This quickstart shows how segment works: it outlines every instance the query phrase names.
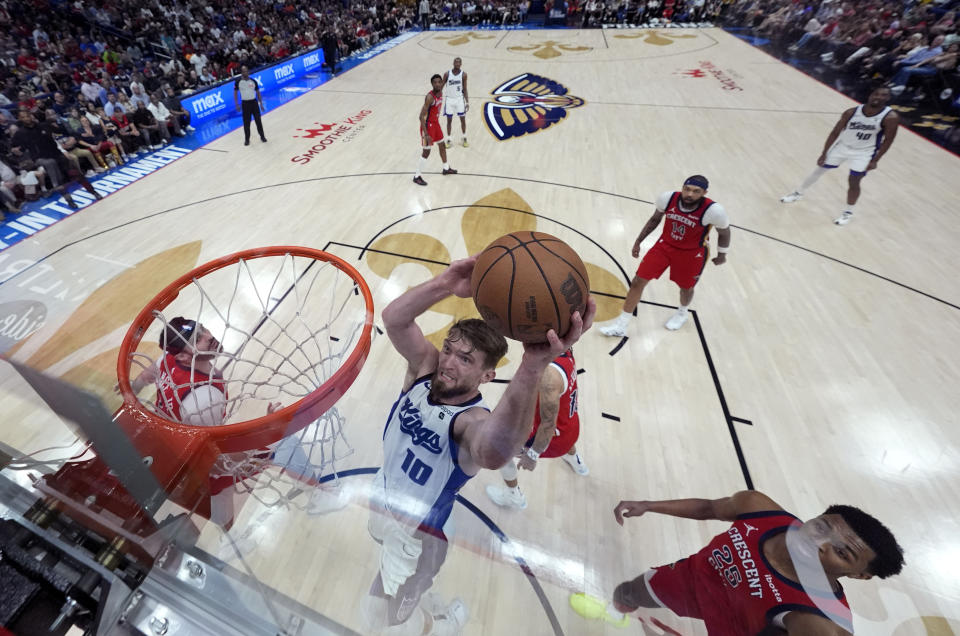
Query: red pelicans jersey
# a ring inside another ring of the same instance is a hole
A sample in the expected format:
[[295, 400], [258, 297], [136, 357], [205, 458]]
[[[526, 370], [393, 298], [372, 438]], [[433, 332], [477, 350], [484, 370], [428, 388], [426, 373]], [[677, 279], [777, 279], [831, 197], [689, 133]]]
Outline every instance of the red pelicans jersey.
[[[564, 376], [565, 388], [560, 397], [555, 434], [548, 447], [540, 456], [545, 458], [556, 457], [567, 453], [579, 437], [579, 418], [577, 408], [577, 373], [575, 361], [571, 351], [567, 351], [550, 363], [549, 367], [553, 367]], [[532, 442], [540, 426], [540, 402], [538, 397], [535, 413], [532, 433], [528, 441]]]
[[[852, 616], [842, 588], [835, 592], [808, 592], [799, 583], [786, 578], [768, 563], [763, 552], [763, 542], [802, 522], [786, 511], [767, 511], [741, 515], [727, 531], [717, 536], [701, 551], [672, 565], [660, 567], [649, 580], [650, 586], [665, 606], [686, 605], [687, 612], [676, 612], [690, 617], [692, 608], [704, 620], [710, 636], [748, 636], [756, 634], [771, 624], [782, 626], [782, 618], [787, 612], [802, 611], [825, 617], [852, 633]], [[683, 598], [676, 595], [681, 587]]]
[[681, 209], [680, 205], [682, 201], [680, 192], [674, 192], [665, 210], [665, 221], [661, 239], [666, 244], [681, 249], [695, 249], [703, 247], [711, 226], [704, 226], [702, 222], [703, 216], [714, 201], [706, 197], [702, 198], [698, 206], [692, 211], [688, 212]]
[[434, 100], [432, 105], [430, 106], [427, 119], [427, 125], [429, 126], [434, 123], [439, 124], [439, 117], [442, 111], [443, 101], [443, 97], [442, 90], [439, 95], [434, 93], [432, 90], [427, 94], [433, 96]]
[[211, 377], [205, 374], [180, 365], [175, 359], [174, 355], [167, 353], [158, 366], [156, 383], [157, 387], [156, 406], [165, 415], [174, 421], [182, 422], [180, 408], [184, 399], [194, 387], [204, 385], [210, 386], [220, 391], [227, 397], [226, 385], [221, 377]]

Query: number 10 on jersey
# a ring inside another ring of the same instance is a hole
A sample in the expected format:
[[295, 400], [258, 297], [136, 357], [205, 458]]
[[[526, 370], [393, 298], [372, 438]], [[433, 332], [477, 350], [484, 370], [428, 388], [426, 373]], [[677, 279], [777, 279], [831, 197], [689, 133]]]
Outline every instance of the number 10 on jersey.
[[432, 468], [420, 460], [415, 455], [410, 449], [406, 449], [406, 454], [404, 460], [401, 465], [401, 470], [415, 483], [422, 486], [426, 483], [432, 473]]

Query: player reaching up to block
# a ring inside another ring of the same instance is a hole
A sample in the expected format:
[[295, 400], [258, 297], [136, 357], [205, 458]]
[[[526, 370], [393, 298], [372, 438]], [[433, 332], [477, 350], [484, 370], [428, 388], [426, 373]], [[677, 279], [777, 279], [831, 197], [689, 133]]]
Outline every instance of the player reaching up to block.
[[[165, 354], [130, 381], [133, 392], [137, 394], [151, 383], [156, 386], [155, 408], [167, 419], [192, 426], [218, 426], [223, 424], [227, 414], [228, 393], [226, 383], [220, 370], [215, 367], [216, 360], [222, 353], [222, 345], [204, 324], [178, 315], [165, 324], [158, 343]], [[230, 468], [245, 465], [244, 476], [251, 476], [270, 464], [283, 468], [288, 473], [316, 486], [305, 509], [310, 514], [323, 514], [343, 507], [349, 503], [342, 491], [316, 483], [320, 475], [295, 436], [289, 436], [267, 448], [256, 451], [229, 453], [221, 456], [211, 473], [211, 519], [229, 528], [233, 515], [232, 492], [236, 477]], [[281, 403], [268, 403], [267, 414], [280, 408]]]
[[477, 256], [455, 262], [434, 278], [407, 291], [383, 310], [382, 319], [392, 345], [408, 361], [400, 395], [389, 415], [383, 435], [384, 461], [374, 480], [369, 531], [381, 546], [379, 571], [364, 605], [369, 630], [397, 636], [445, 635], [458, 633], [467, 620], [467, 608], [457, 599], [442, 609], [436, 599], [421, 600], [445, 560], [448, 545], [444, 527], [451, 514], [456, 494], [466, 482], [483, 468], [495, 470], [510, 461], [529, 434], [537, 387], [546, 365], [572, 346], [591, 324], [596, 307], [591, 298], [583, 317], [575, 312], [568, 332], [561, 338], [552, 329], [545, 344], [524, 344], [523, 357], [499, 403], [491, 412], [483, 403], [479, 386], [494, 379], [497, 362], [507, 351], [506, 339], [481, 319], [460, 320], [449, 331], [440, 350], [428, 342], [415, 319], [448, 296], [471, 297], [470, 281]]
[[486, 487], [486, 491], [491, 500], [499, 506], [523, 509], [527, 507], [527, 501], [518, 484], [518, 468], [534, 471], [539, 458], [562, 457], [578, 475], [587, 475], [589, 471], [576, 449], [580, 429], [578, 410], [577, 370], [572, 350], [567, 350], [547, 366], [540, 381], [537, 406], [534, 412], [533, 430], [516, 462], [510, 461], [499, 470], [505, 482], [505, 487], [491, 485]]
[[628, 621], [627, 614], [641, 608], [666, 608], [681, 616], [703, 620], [710, 636], [749, 636], [783, 634], [791, 636], [847, 636], [853, 632], [851, 612], [839, 579], [845, 577], [857, 579], [886, 578], [902, 571], [903, 552], [893, 535], [882, 523], [854, 506], [832, 505], [821, 515], [804, 522], [784, 510], [762, 492], [743, 491], [718, 500], [690, 499], [659, 501], [621, 501], [613, 511], [618, 522], [650, 512], [698, 520], [721, 520], [733, 523], [729, 529], [713, 538], [701, 551], [671, 564], [651, 569], [636, 578], [617, 585], [611, 605], [582, 593], [570, 596], [571, 607], [584, 617], [604, 620], [624, 627]]

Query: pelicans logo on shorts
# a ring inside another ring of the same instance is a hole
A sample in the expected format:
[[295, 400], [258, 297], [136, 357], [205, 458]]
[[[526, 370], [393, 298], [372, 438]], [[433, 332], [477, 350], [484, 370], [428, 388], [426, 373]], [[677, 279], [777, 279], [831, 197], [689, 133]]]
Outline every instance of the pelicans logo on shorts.
[[525, 73], [503, 83], [492, 92], [493, 99], [484, 104], [483, 114], [487, 127], [496, 138], [501, 141], [539, 132], [564, 119], [569, 109], [576, 108], [585, 104], [584, 99], [567, 94], [569, 89], [557, 82], [534, 74]]

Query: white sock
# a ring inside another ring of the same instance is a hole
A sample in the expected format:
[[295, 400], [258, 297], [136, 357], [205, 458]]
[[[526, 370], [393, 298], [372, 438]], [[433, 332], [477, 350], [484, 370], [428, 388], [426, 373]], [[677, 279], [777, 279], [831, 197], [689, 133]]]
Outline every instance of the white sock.
[[796, 191], [796, 192], [801, 194], [811, 187], [819, 179], [831, 169], [818, 166], [806, 178]]
[[855, 210], [856, 204], [848, 204], [845, 209], [845, 211], [851, 213], [849, 214], [853, 214]]
[[678, 308], [677, 313], [680, 314], [686, 314], [688, 310], [689, 306], [687, 305], [680, 305]]
[[450, 168], [449, 163], [445, 163], [447, 162], [443, 163], [443, 168], [444, 170], [448, 170]]
[[518, 470], [515, 461], [511, 459], [509, 462], [499, 469], [501, 477], [506, 481], [515, 481], [518, 477]]
[[416, 172], [415, 177], [421, 177], [422, 173], [427, 161], [427, 158], [421, 156], [418, 161], [418, 164]]
[[622, 311], [620, 315], [617, 319], [617, 323], [621, 326], [626, 327], [632, 317], [632, 312]]

